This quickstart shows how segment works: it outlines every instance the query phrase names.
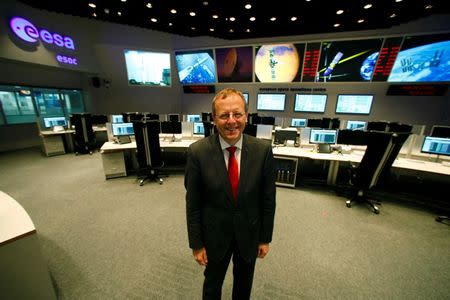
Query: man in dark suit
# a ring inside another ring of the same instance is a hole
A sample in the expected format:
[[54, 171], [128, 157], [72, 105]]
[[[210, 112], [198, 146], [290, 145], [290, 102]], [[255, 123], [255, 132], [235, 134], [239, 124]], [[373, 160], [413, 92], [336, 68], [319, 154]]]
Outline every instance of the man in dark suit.
[[194, 258], [201, 265], [206, 267], [204, 272], [203, 299], [220, 299], [224, 279], [231, 257], [233, 260], [233, 299], [250, 299], [256, 257], [264, 258], [268, 251], [272, 236], [274, 222], [276, 189], [275, 184], [274, 161], [271, 144], [243, 133], [247, 119], [248, 107], [241, 92], [234, 89], [224, 89], [217, 94], [212, 103], [212, 113], [218, 133], [205, 138], [191, 145], [188, 152], [185, 178], [186, 196], [186, 209], [189, 246], [193, 251]]

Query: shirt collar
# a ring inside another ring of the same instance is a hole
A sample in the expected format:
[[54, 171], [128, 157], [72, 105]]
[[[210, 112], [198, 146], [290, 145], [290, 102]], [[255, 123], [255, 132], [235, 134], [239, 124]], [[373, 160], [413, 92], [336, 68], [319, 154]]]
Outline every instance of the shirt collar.
[[[222, 151], [223, 150], [224, 150], [232, 145], [228, 144], [219, 134], [219, 139]], [[243, 135], [242, 133], [240, 139], [236, 142], [234, 146], [236, 146], [238, 150], [240, 150], [242, 149]]]

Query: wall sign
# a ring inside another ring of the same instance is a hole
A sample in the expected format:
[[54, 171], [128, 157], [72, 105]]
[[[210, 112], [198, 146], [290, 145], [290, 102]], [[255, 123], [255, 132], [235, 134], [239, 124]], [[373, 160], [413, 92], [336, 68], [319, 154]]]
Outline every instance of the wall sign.
[[75, 46], [73, 41], [70, 37], [62, 35], [58, 33], [51, 33], [45, 29], [39, 29], [26, 19], [19, 17], [15, 17], [10, 20], [10, 27], [13, 32], [22, 40], [29, 43], [38, 43], [39, 39], [44, 43], [49, 44], [53, 44], [59, 47], [74, 50]]
[[444, 96], [448, 89], [448, 85], [442, 84], [424, 84], [418, 85], [406, 84], [401, 85], [390, 85], [387, 91], [387, 95], [404, 96]]

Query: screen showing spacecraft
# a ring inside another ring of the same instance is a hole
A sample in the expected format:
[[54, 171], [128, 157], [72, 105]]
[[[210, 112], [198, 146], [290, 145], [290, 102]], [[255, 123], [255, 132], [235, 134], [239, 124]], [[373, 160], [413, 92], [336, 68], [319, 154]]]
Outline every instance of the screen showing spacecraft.
[[213, 50], [201, 50], [197, 51], [191, 51], [175, 52], [175, 56], [178, 73], [181, 84], [201, 84], [216, 83], [216, 72], [214, 58], [213, 54]]

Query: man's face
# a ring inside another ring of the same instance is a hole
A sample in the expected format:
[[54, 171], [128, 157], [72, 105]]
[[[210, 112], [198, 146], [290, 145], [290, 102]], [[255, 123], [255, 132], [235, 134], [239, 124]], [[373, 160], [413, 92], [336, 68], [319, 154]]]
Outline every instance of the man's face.
[[244, 130], [247, 119], [247, 116], [245, 112], [245, 104], [243, 99], [236, 94], [232, 94], [225, 99], [219, 99], [215, 101], [215, 110], [214, 121], [217, 129], [220, 135], [225, 141], [231, 145], [234, 145], [240, 138]]

